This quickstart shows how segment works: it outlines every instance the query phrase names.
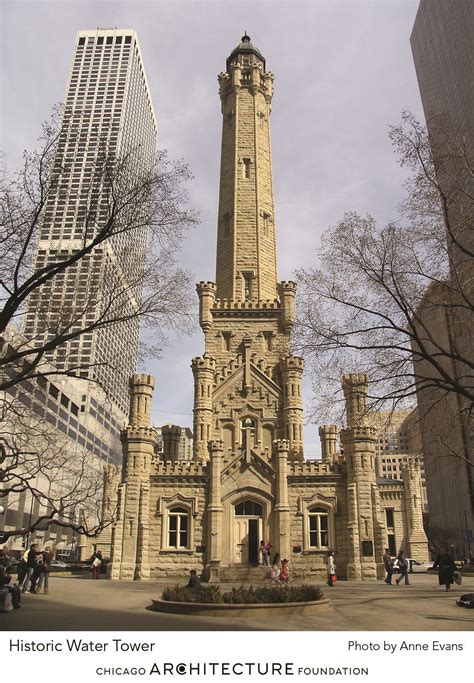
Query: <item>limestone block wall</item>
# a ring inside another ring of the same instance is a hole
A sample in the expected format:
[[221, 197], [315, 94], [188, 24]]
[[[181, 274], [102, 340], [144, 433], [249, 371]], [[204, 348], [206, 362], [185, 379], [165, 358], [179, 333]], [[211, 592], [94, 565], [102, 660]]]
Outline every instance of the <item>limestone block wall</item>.
[[[180, 463], [167, 462], [161, 465], [161, 472], [150, 479], [150, 520], [149, 524], [150, 538], [149, 558], [151, 579], [186, 576], [193, 568], [200, 574], [206, 562], [206, 546], [207, 522], [205, 513], [207, 500], [207, 476], [202, 466], [197, 463], [183, 463], [189, 467], [174, 467]], [[182, 550], [174, 550], [167, 548], [166, 508], [171, 506], [190, 507], [190, 548]]]
[[[347, 504], [345, 478], [340, 466], [331, 467], [319, 461], [306, 461], [302, 463], [291, 463], [288, 467], [288, 498], [290, 509], [291, 546], [290, 565], [291, 576], [296, 580], [323, 580], [326, 576], [326, 561], [328, 550], [335, 551], [337, 573], [340, 578], [345, 578], [348, 559]], [[328, 509], [330, 532], [329, 547], [319, 550], [308, 548], [308, 528], [306, 510], [312, 507], [319, 507]]]

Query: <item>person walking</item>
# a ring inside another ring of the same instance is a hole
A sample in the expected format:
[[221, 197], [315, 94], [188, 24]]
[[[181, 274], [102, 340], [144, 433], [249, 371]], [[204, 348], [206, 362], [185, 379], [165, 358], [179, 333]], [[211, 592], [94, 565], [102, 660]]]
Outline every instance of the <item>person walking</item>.
[[26, 562], [26, 574], [23, 581], [22, 590], [23, 593], [27, 593], [29, 591], [32, 579], [33, 574], [35, 570], [37, 563], [37, 557], [40, 553], [38, 543], [33, 543], [27, 555]]
[[264, 540], [261, 540], [259, 548], [259, 553], [261, 557], [261, 562], [259, 563], [263, 566], [269, 566], [269, 560], [268, 551], [265, 543]]
[[454, 580], [454, 573], [456, 570], [456, 566], [452, 557], [449, 553], [447, 547], [444, 547], [435, 560], [433, 567], [438, 569], [438, 573], [439, 585], [445, 585], [446, 591], [450, 591]]
[[404, 577], [405, 580], [405, 585], [410, 585], [408, 575], [408, 571], [409, 567], [407, 558], [405, 552], [402, 550], [400, 550], [397, 557], [398, 566], [400, 571], [400, 576], [396, 579], [396, 583], [398, 586]]
[[[49, 594], [49, 576], [53, 554], [50, 546], [46, 546], [41, 556], [41, 561], [38, 562], [37, 569], [33, 575], [32, 592], [39, 592], [44, 585], [44, 594]], [[36, 581], [38, 582], [36, 586]]]
[[384, 580], [386, 584], [391, 585], [392, 583], [393, 568], [390, 553], [387, 547], [383, 556], [384, 567], [387, 574], [386, 578]]
[[327, 574], [327, 586], [333, 587], [335, 583], [336, 577], [336, 567], [335, 563], [334, 554], [331, 550], [328, 554], [326, 562]]

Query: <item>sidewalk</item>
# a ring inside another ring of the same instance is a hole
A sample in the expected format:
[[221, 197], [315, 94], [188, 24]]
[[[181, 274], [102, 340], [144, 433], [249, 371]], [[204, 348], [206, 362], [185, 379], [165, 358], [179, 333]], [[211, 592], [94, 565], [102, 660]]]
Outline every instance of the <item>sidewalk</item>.
[[[119, 582], [102, 579], [96, 582], [88, 577], [50, 577], [50, 595], [23, 595], [22, 608], [0, 616], [0, 631], [52, 631], [157, 630], [314, 630], [329, 631], [362, 630], [474, 631], [474, 611], [456, 607], [455, 600], [463, 593], [474, 592], [474, 577], [465, 578], [462, 585], [447, 593], [438, 584], [437, 576], [425, 574], [410, 575], [411, 586], [389, 586], [382, 582], [338, 582], [334, 588], [323, 587], [326, 596], [331, 598], [331, 607], [323, 613], [313, 616], [272, 617], [272, 619], [239, 618], [229, 619], [166, 615], [147, 610], [152, 598], [159, 597], [163, 588], [173, 581]], [[224, 591], [232, 586], [222, 585]]]

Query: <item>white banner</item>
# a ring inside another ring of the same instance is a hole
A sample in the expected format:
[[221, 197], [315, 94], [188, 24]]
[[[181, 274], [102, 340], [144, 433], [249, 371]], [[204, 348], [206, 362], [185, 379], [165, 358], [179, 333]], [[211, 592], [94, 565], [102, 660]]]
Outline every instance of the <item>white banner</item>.
[[470, 679], [473, 669], [473, 634], [464, 632], [271, 632], [254, 631], [246, 632], [183, 631], [165, 632], [23, 632], [0, 635], [2, 670], [2, 679], [7, 680], [6, 673], [20, 681], [39, 680], [53, 676], [55, 680], [70, 683], [96, 683], [103, 681], [230, 681], [248, 682], [289, 679], [293, 681], [336, 680], [358, 680], [376, 683], [386, 679], [427, 680], [432, 676], [439, 680], [451, 680], [457, 674]]

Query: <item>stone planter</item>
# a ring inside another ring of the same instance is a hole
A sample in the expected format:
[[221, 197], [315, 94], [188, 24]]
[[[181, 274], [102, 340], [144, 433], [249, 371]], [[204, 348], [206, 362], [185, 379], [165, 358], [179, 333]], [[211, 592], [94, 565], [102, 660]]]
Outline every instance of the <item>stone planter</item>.
[[153, 604], [152, 610], [159, 612], [186, 615], [218, 617], [254, 617], [254, 618], [271, 616], [275, 617], [280, 616], [304, 614], [309, 615], [328, 609], [330, 602], [327, 597], [317, 601], [285, 603], [252, 604], [202, 603], [193, 603], [177, 602], [151, 599]]

